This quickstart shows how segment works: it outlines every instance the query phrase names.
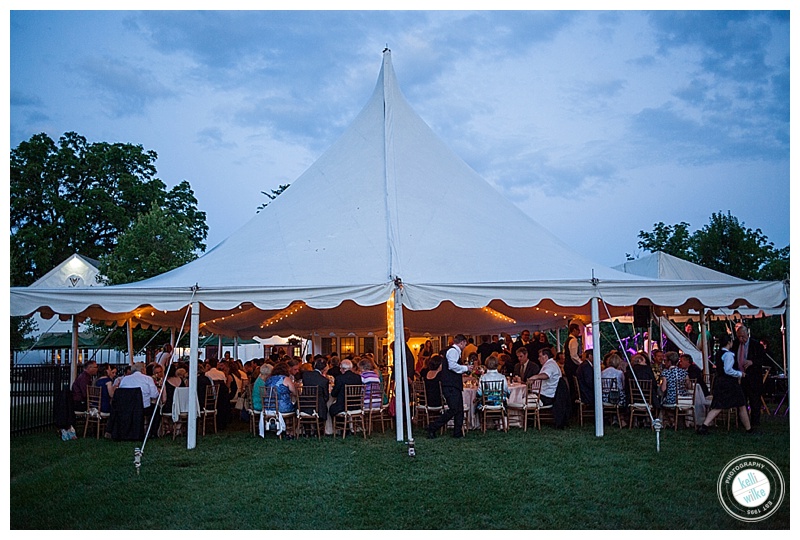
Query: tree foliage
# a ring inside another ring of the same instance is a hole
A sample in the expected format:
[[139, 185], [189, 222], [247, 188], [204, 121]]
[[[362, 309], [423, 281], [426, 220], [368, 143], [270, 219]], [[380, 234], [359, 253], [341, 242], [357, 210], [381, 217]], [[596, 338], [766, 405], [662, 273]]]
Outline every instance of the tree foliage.
[[256, 213], [258, 213], [265, 208], [275, 199], [287, 189], [291, 184], [280, 184], [277, 190], [273, 189], [268, 193], [264, 191], [260, 192], [267, 197], [268, 197], [269, 201], [263, 203], [256, 208]]
[[639, 247], [651, 252], [660, 251], [676, 256], [714, 270], [747, 280], [782, 280], [788, 278], [789, 270], [789, 246], [777, 250], [760, 229], [752, 229], [747, 227], [729, 212], [725, 213], [720, 212], [712, 214], [708, 224], [693, 233], [688, 232], [690, 225], [684, 222], [674, 225], [666, 225], [662, 222], [656, 223], [651, 232], [639, 231]]
[[153, 202], [149, 212], [137, 217], [130, 229], [119, 236], [117, 244], [112, 253], [101, 257], [100, 273], [104, 276], [109, 284], [118, 284], [129, 283], [152, 277], [178, 267], [196, 258], [193, 240], [186, 234], [180, 217], [173, 216]]
[[77, 133], [67, 132], [56, 143], [44, 133], [35, 135], [11, 151], [10, 175], [11, 284], [21, 286], [28, 285], [75, 252], [97, 259], [112, 252], [121, 233], [129, 229], [137, 217], [148, 212], [154, 204], [175, 216], [184, 233], [191, 239], [195, 250], [203, 251], [207, 231], [205, 213], [197, 210], [196, 201], [188, 182], [183, 181], [170, 191], [156, 175], [155, 162], [158, 154], [139, 145], [123, 143], [89, 142]]

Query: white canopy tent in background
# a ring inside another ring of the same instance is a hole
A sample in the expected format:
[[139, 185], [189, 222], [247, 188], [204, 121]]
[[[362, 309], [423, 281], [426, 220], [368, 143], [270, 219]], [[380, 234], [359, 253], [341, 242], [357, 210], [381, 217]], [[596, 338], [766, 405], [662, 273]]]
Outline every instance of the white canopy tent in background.
[[[53, 313], [150, 326], [180, 326], [186, 307], [191, 306], [191, 386], [196, 383], [196, 338], [199, 328], [218, 334], [245, 337], [264, 335], [306, 335], [315, 330], [387, 333], [387, 321], [392, 321], [395, 335], [402, 336], [403, 324], [415, 333], [490, 333], [561, 326], [574, 316], [597, 322], [601, 301], [612, 315], [630, 314], [632, 305], [641, 302], [696, 308], [741, 305], [779, 307], [787, 300], [782, 283], [682, 282], [647, 279], [599, 265], [577, 254], [506, 199], [441, 142], [401, 95], [387, 48], [375, 91], [362, 111], [334, 145], [270, 205], [231, 236], [193, 262], [159, 276], [136, 283], [82, 292], [14, 288], [11, 292], [12, 314]], [[601, 408], [599, 347], [595, 352], [597, 409]], [[524, 240], [528, 249], [509, 254], [506, 247], [511, 240]], [[463, 247], [480, 245], [481, 257], [472, 257]], [[597, 414], [596, 432], [602, 436], [602, 414]], [[396, 371], [400, 382], [405, 362], [400, 362]], [[396, 358], [405, 353], [398, 338]], [[190, 428], [188, 447], [194, 447], [194, 434]], [[405, 435], [398, 424], [398, 441]]]

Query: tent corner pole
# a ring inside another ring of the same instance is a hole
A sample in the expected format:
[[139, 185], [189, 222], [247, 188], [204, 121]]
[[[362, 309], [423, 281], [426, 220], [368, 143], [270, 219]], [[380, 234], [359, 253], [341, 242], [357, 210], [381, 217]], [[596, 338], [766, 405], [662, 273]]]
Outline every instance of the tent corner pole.
[[78, 342], [78, 322], [77, 315], [73, 315], [72, 318], [71, 355], [70, 376], [70, 388], [71, 388], [77, 377]]
[[402, 299], [399, 291], [399, 287], [395, 287], [393, 294], [394, 298], [394, 351], [393, 355], [394, 361], [395, 387], [396, 435], [398, 443], [404, 440], [404, 435], [403, 412], [405, 409], [405, 392], [404, 394], [405, 362], [402, 361], [404, 350], [402, 311]]
[[[199, 325], [200, 313], [199, 302], [195, 300], [191, 305], [190, 332], [189, 378], [189, 393], [190, 397], [197, 394], [198, 357], [199, 333]], [[197, 424], [196, 419], [198, 415], [198, 400], [189, 399], [188, 418], [190, 419], [187, 423], [187, 449], [190, 450], [196, 447]]]
[[594, 384], [595, 428], [597, 437], [604, 437], [603, 416], [602, 387], [601, 376], [600, 326], [598, 298], [595, 295], [591, 300], [592, 334]]
[[134, 354], [135, 354], [133, 346], [133, 329], [132, 318], [128, 318], [127, 323], [127, 344], [128, 348], [129, 364], [132, 365], [134, 364]]

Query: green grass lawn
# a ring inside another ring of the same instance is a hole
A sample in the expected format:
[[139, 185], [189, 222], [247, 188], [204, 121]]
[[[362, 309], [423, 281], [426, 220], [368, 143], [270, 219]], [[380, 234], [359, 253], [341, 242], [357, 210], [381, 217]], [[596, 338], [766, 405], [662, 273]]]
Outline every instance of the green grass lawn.
[[[253, 437], [242, 423], [216, 435], [200, 436], [195, 450], [186, 450], [186, 438], [148, 440], [139, 476], [133, 465], [134, 443], [91, 439], [63, 442], [53, 433], [13, 437], [10, 442], [10, 524], [12, 529], [636, 529], [787, 529], [789, 525], [789, 419], [769, 417], [756, 436], [720, 429], [703, 438], [686, 429], [662, 432], [660, 453], [656, 453], [654, 433], [646, 429], [622, 430], [607, 426], [604, 438], [595, 438], [593, 425], [557, 431], [544, 425], [542, 431], [472, 432], [464, 439], [441, 438], [416, 440], [417, 457], [409, 458], [404, 444], [396, 442], [394, 433], [363, 438], [283, 441]], [[787, 495], [780, 510], [765, 521], [749, 525], [729, 517], [716, 498], [716, 482], [723, 466], [736, 456], [748, 453], [762, 454], [779, 466], [787, 483]]]

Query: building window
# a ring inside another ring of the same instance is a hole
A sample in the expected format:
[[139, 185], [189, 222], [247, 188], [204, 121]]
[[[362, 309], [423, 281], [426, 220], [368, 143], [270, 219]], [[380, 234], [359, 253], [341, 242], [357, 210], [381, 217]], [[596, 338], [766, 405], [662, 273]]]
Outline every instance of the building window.
[[359, 354], [363, 354], [370, 353], [375, 354], [375, 337], [359, 337]]
[[341, 348], [340, 353], [343, 356], [351, 354], [355, 354], [355, 349], [356, 337], [343, 337], [340, 341]]
[[337, 342], [335, 337], [323, 337], [321, 340], [321, 354], [328, 355], [337, 350]]

